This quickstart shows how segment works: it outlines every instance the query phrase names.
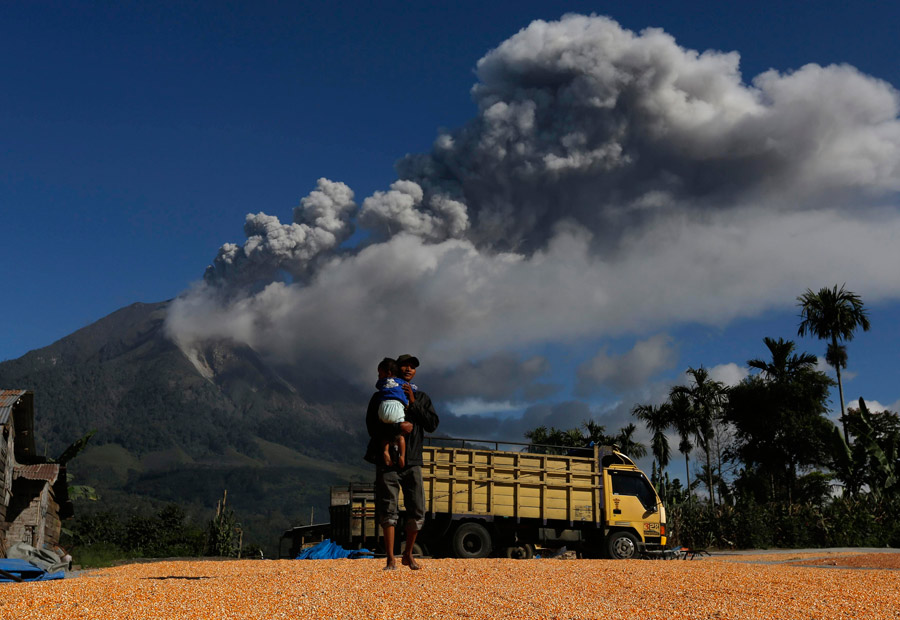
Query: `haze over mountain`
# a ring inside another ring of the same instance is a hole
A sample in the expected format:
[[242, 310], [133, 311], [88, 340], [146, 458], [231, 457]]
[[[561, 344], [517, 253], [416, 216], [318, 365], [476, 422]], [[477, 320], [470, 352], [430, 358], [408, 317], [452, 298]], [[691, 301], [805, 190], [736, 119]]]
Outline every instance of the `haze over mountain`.
[[233, 507], [253, 538], [269, 547], [283, 528], [308, 518], [310, 507], [326, 515], [327, 486], [369, 475], [360, 458], [364, 447], [361, 405], [368, 397], [334, 377], [290, 375], [290, 369], [274, 367], [246, 345], [222, 340], [181, 350], [162, 330], [170, 302], [130, 305], [46, 347], [0, 365], [0, 385], [36, 391], [36, 436], [40, 451], [55, 457], [65, 446], [92, 429], [98, 430], [87, 450], [74, 460], [70, 468], [80, 482], [97, 486], [105, 509], [137, 507], [149, 503], [174, 501], [201, 511], [210, 509], [226, 487]]

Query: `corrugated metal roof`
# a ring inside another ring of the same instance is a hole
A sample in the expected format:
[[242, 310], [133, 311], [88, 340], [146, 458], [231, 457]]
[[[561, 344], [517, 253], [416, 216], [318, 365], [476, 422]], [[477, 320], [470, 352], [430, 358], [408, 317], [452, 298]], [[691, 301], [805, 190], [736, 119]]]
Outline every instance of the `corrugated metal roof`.
[[60, 464], [38, 464], [34, 465], [18, 466], [14, 468], [14, 477], [19, 477], [34, 480], [45, 480], [52, 484], [56, 481], [59, 475], [60, 468]]
[[14, 390], [7, 389], [3, 390], [0, 390], [0, 425], [6, 424], [8, 422], [10, 414], [14, 406], [21, 396], [22, 396], [28, 391], [24, 390]]

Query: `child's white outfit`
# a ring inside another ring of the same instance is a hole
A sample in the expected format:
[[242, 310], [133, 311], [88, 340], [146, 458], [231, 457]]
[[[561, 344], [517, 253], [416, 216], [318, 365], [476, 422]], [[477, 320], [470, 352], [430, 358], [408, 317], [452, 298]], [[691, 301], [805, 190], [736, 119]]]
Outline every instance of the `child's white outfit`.
[[387, 377], [376, 382], [376, 387], [380, 392], [382, 399], [379, 408], [379, 417], [382, 422], [391, 424], [405, 421], [405, 408], [408, 403], [408, 399], [401, 386], [408, 383], [401, 378], [393, 377]]

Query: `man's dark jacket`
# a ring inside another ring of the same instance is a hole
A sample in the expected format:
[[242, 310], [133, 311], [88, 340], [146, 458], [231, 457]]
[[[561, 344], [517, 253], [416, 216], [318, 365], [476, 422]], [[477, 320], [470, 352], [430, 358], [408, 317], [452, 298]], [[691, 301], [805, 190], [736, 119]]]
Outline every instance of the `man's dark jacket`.
[[[425, 392], [415, 391], [415, 402], [409, 405], [405, 412], [405, 419], [413, 424], [413, 429], [406, 438], [406, 466], [423, 465], [422, 449], [425, 432], [434, 432], [440, 421], [430, 398]], [[370, 439], [365, 456], [365, 460], [376, 465], [383, 465], [381, 458], [382, 452], [379, 439], [386, 435], [386, 428], [394, 426], [387, 434], [394, 435], [399, 434], [399, 424], [391, 425], [385, 423], [380, 420], [378, 412], [381, 401], [380, 393], [376, 392], [371, 398], [367, 408], [366, 417], [366, 424]]]

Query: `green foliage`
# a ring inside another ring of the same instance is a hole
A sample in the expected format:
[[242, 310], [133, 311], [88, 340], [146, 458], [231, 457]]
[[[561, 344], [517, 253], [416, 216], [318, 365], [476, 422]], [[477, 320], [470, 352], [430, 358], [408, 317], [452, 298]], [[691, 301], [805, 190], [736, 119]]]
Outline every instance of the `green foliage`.
[[756, 502], [784, 500], [790, 503], [795, 493], [799, 471], [803, 468], [828, 464], [834, 426], [826, 417], [828, 392], [833, 382], [823, 373], [815, 370], [815, 357], [807, 354], [794, 354], [794, 342], [766, 338], [765, 343], [771, 353], [772, 361], [750, 360], [747, 364], [760, 371], [730, 389], [723, 417], [735, 430], [735, 441], [728, 451], [730, 457], [742, 463], [745, 468], [735, 484], [745, 492], [752, 492]]
[[713, 464], [712, 456], [716, 425], [721, 417], [722, 408], [726, 398], [726, 389], [722, 383], [711, 379], [708, 371], [701, 366], [700, 368], [688, 368], [687, 373], [691, 378], [691, 383], [686, 386], [674, 386], [670, 393], [670, 401], [683, 399], [687, 401], [687, 407], [682, 406], [679, 411], [681, 419], [677, 424], [683, 437], [689, 434], [694, 438], [696, 445], [702, 449], [706, 458], [706, 463], [704, 479], [713, 505], [715, 504], [715, 484], [716, 470]]
[[[671, 457], [666, 430], [674, 429], [680, 438], [679, 450], [685, 457], [686, 478], [690, 479], [690, 455], [696, 445], [702, 449], [706, 458], [706, 463], [702, 470], [703, 478], [714, 504], [717, 491], [722, 497], [728, 489], [723, 489], [720, 453], [718, 442], [722, 408], [727, 396], [723, 383], [712, 380], [707, 370], [702, 367], [686, 370], [692, 382], [685, 386], [673, 386], [670, 390], [668, 400], [661, 405], [635, 405], [631, 413], [646, 425], [651, 434], [651, 448], [654, 458], [654, 463], [665, 469]], [[687, 494], [688, 501], [692, 502], [692, 494]], [[714, 451], [716, 456], [715, 463], [713, 457]]]
[[89, 441], [96, 433], [96, 429], [94, 429], [71, 444], [53, 462], [59, 463], [61, 465], [65, 465], [81, 452], [87, 445]]
[[858, 467], [861, 471], [861, 482], [869, 487], [871, 493], [877, 496], [896, 496], [900, 491], [900, 416], [890, 411], [878, 412], [869, 412], [864, 400], [859, 398], [859, 409], [851, 409], [848, 415], [848, 428], [853, 440], [853, 455]]
[[870, 497], [854, 499], [833, 498], [822, 505], [778, 502], [759, 503], [741, 502], [734, 506], [722, 505], [711, 511], [704, 507], [682, 503], [667, 510], [672, 544], [698, 548], [726, 548], [749, 549], [859, 546], [864, 547], [896, 547], [900, 542], [900, 504], [897, 500], [875, 501]]
[[67, 523], [66, 536], [62, 545], [70, 548], [76, 562], [84, 566], [107, 566], [118, 560], [139, 557], [198, 557], [204, 549], [205, 536], [203, 530], [189, 521], [183, 508], [172, 503], [153, 515], [135, 514], [125, 515], [110, 511], [80, 513]]
[[73, 485], [68, 488], [69, 499], [74, 501], [78, 500], [97, 501], [101, 498], [100, 497], [95, 488], [87, 485]]
[[610, 444], [618, 447], [620, 451], [634, 459], [643, 458], [647, 453], [647, 449], [645, 445], [636, 441], [634, 435], [636, 428], [635, 424], [630, 423], [624, 427], [620, 428], [618, 433], [612, 437]]
[[99, 495], [94, 487], [87, 485], [72, 485], [71, 483], [75, 478], [73, 474], [67, 472], [68, 495], [70, 500], [76, 501], [78, 500], [97, 501], [100, 499]]
[[644, 422], [652, 434], [651, 443], [651, 450], [655, 462], [661, 470], [668, 466], [671, 457], [668, 439], [665, 432], [671, 424], [669, 413], [665, 407], [650, 405], [635, 405], [631, 413], [639, 420]]
[[843, 284], [839, 290], [836, 285], [831, 289], [824, 287], [816, 293], [809, 289], [797, 298], [801, 311], [801, 322], [798, 329], [798, 335], [802, 336], [809, 333], [821, 339], [830, 341], [826, 353], [826, 362], [835, 369], [839, 391], [841, 421], [844, 426], [844, 438], [849, 441], [848, 430], [846, 423], [841, 371], [847, 364], [847, 355], [846, 348], [841, 342], [851, 341], [857, 328], [861, 327], [866, 332], [870, 327], [867, 312], [860, 297], [856, 294], [846, 290]]
[[139, 556], [122, 548], [115, 544], [107, 542], [98, 542], [88, 546], [75, 547], [72, 551], [74, 562], [84, 568], [103, 568], [113, 566], [124, 561], [139, 557]]
[[67, 523], [69, 532], [69, 542], [76, 547], [85, 547], [104, 542], [116, 545], [124, 542], [125, 526], [117, 513], [109, 512], [86, 513], [80, 512]]
[[801, 336], [809, 333], [821, 339], [852, 340], [855, 331], [859, 327], [868, 332], [870, 326], [867, 312], [859, 295], [845, 289], [845, 284], [838, 289], [836, 284], [833, 288], [823, 287], [817, 293], [809, 289], [796, 299], [801, 308], [801, 322], [797, 333]]
[[658, 487], [661, 498], [665, 505], [675, 507], [685, 504], [693, 503], [692, 496], [695, 490], [700, 484], [700, 480], [695, 480], [688, 488], [684, 486], [679, 478], [675, 478], [670, 482], [668, 479], [668, 473], [663, 480], [662, 488]]
[[647, 451], [644, 445], [634, 440], [633, 436], [636, 430], [634, 424], [629, 424], [619, 430], [616, 435], [606, 435], [604, 426], [596, 424], [593, 420], [585, 420], [580, 428], [575, 428], [563, 430], [552, 427], [541, 426], [525, 432], [524, 436], [531, 442], [527, 451], [539, 454], [565, 454], [574, 448], [583, 448], [592, 444], [599, 445], [617, 445], [620, 451], [634, 458], [640, 458], [646, 455]]
[[523, 433], [531, 444], [528, 448], [529, 452], [540, 454], [565, 454], [569, 448], [586, 446], [587, 442], [579, 429], [560, 430], [554, 427], [540, 426]]
[[237, 557], [241, 554], [242, 540], [242, 530], [240, 525], [236, 520], [234, 511], [226, 506], [227, 496], [227, 490], [217, 505], [216, 512], [207, 529], [206, 551], [207, 555], [223, 557]]
[[824, 506], [830, 498], [833, 476], [829, 474], [819, 471], [812, 471], [798, 478], [795, 485], [794, 501], [803, 504], [807, 504], [817, 506]]

